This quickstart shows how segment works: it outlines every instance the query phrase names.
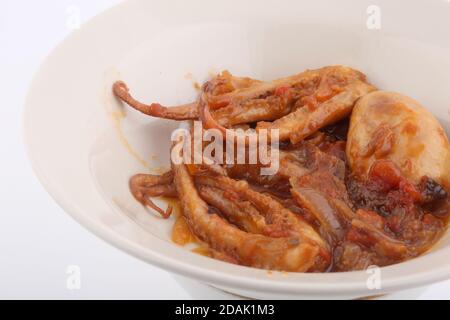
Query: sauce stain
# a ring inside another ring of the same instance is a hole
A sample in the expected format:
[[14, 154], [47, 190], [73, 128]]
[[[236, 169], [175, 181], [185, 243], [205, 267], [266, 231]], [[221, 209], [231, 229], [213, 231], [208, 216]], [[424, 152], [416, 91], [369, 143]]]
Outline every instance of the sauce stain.
[[125, 112], [122, 110], [119, 111], [111, 112], [110, 115], [113, 121], [114, 126], [121, 142], [123, 146], [127, 149], [128, 153], [134, 158], [142, 165], [146, 168], [150, 170], [151, 168], [148, 162], [141, 157], [134, 149], [129, 142], [124, 133], [122, 129], [121, 123], [124, 118], [125, 118]]

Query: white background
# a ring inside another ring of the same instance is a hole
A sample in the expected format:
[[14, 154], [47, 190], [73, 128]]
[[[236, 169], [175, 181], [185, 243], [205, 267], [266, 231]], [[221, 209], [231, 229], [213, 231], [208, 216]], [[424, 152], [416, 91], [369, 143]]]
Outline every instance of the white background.
[[[27, 0], [0, 0], [0, 140], [1, 144], [0, 191], [0, 298], [75, 299], [108, 299], [112, 298], [129, 299], [167, 299], [218, 298], [223, 297], [220, 293], [212, 291], [203, 285], [194, 289], [200, 292], [187, 291], [168, 273], [136, 259], [114, 248], [90, 233], [68, 216], [50, 197], [36, 179], [30, 167], [23, 144], [22, 129], [22, 113], [27, 90], [33, 75], [46, 55], [71, 31], [69, 18], [74, 9], [79, 10], [82, 23], [121, 0]], [[450, 299], [450, 280], [429, 287], [422, 295], [421, 299]], [[81, 290], [68, 290], [66, 286], [66, 268], [70, 265], [78, 265], [81, 269]]]

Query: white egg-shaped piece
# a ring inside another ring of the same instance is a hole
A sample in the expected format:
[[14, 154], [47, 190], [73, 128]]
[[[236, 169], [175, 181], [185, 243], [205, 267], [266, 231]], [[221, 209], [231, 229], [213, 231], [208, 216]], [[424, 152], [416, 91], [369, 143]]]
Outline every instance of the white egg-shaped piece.
[[414, 99], [397, 93], [381, 91], [376, 91], [362, 97], [356, 104], [352, 112], [347, 142], [346, 152], [350, 168], [355, 175], [362, 178], [366, 177], [373, 163], [378, 160], [389, 160], [395, 163], [405, 177], [414, 183], [418, 183], [423, 176], [429, 176], [448, 190], [450, 185], [450, 153], [449, 142], [443, 127], [432, 114]]

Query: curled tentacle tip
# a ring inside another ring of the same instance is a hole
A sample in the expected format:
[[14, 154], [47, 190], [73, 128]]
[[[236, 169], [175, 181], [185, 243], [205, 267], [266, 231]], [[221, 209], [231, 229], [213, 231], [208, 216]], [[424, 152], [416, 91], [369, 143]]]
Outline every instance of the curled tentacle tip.
[[113, 85], [113, 92], [118, 96], [123, 93], [128, 93], [129, 89], [125, 83], [124, 81], [118, 80]]

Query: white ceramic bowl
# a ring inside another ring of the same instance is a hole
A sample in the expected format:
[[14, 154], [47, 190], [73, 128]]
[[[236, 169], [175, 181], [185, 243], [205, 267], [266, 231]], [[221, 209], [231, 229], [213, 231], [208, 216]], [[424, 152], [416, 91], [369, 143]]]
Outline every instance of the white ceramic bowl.
[[151, 1], [128, 1], [98, 16], [73, 33], [50, 54], [34, 79], [27, 101], [25, 116], [26, 143], [33, 166], [43, 184], [58, 203], [80, 223], [108, 242], [133, 255], [167, 270], [246, 296], [258, 298], [354, 298], [410, 288], [449, 278], [450, 274], [450, 240], [447, 234], [433, 251], [413, 260], [381, 269], [381, 290], [370, 290], [366, 284], [369, 274], [362, 272], [319, 274], [274, 273], [225, 263], [198, 255], [170, 242], [171, 222], [150, 213], [135, 201], [128, 190], [128, 179], [134, 173], [151, 171], [168, 165], [170, 131], [178, 125], [169, 121], [153, 119], [121, 106], [111, 94], [111, 85], [117, 78], [127, 81], [135, 96], [145, 101], [158, 101], [169, 105], [191, 101], [196, 95], [192, 80], [203, 82], [211, 73], [226, 69], [236, 74], [268, 79], [292, 74], [308, 68], [337, 64], [345, 64], [362, 70], [374, 84], [381, 88], [410, 95], [423, 103], [444, 123], [448, 125], [450, 104], [450, 3], [446, 1], [381, 1], [377, 1], [381, 14], [381, 30], [367, 29], [367, 18], [376, 14], [371, 1], [357, 0], [331, 1], [320, 0], [310, 1], [243, 1], [157, 0]]

